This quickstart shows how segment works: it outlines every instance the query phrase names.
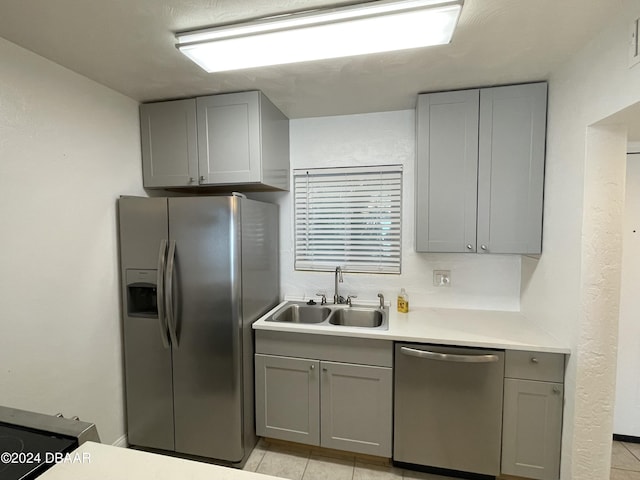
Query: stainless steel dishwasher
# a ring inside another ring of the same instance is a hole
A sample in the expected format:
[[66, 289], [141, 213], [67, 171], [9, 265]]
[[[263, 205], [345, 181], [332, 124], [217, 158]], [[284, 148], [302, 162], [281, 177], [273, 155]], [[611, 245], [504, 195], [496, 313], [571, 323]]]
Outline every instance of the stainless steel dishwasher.
[[504, 364], [504, 351], [469, 348], [448, 347], [420, 344], [397, 343], [395, 347], [394, 451], [393, 460], [398, 462], [493, 476], [500, 475], [500, 465]]

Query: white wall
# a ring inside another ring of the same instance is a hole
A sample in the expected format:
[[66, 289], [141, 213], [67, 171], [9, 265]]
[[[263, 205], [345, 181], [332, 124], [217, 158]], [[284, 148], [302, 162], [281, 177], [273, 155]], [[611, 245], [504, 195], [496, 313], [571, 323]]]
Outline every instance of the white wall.
[[112, 443], [124, 434], [124, 407], [117, 257], [116, 198], [121, 194], [142, 194], [137, 102], [132, 100], [1, 39], [0, 41], [0, 306], [0, 405], [53, 414], [58, 412], [96, 423], [103, 442]]
[[640, 4], [635, 0], [623, 0], [612, 5], [610, 25], [550, 77], [543, 252], [541, 260], [523, 259], [522, 312], [542, 327], [568, 343], [573, 351], [567, 368], [565, 416], [563, 435], [562, 479], [608, 478], [610, 457], [616, 360], [618, 298], [620, 274], [622, 214], [626, 141], [625, 127], [588, 127], [640, 100], [640, 67], [629, 69], [627, 63], [627, 37], [630, 20], [640, 15]]
[[622, 435], [640, 436], [640, 368], [640, 323], [638, 319], [640, 312], [640, 297], [637, 292], [640, 285], [640, 153], [628, 155], [626, 174], [626, 185], [624, 211], [622, 265], [617, 363], [616, 393], [614, 415], [614, 433]]
[[[376, 294], [381, 291], [393, 304], [400, 288], [405, 287], [409, 295], [410, 306], [422, 306], [510, 310], [519, 310], [520, 278], [520, 255], [430, 254], [416, 253], [414, 249], [414, 216], [415, 112], [403, 111], [290, 120], [291, 169], [301, 168], [399, 164], [403, 166], [402, 275], [344, 274], [344, 283], [340, 284], [342, 295], [356, 294], [359, 300], [377, 301]], [[328, 272], [307, 272], [294, 270], [294, 241], [291, 202], [292, 193], [257, 195], [268, 200], [276, 199], [280, 205], [281, 294], [313, 297], [318, 291], [325, 291], [330, 299], [333, 295], [334, 275]], [[433, 287], [433, 269], [451, 269], [451, 287]]]

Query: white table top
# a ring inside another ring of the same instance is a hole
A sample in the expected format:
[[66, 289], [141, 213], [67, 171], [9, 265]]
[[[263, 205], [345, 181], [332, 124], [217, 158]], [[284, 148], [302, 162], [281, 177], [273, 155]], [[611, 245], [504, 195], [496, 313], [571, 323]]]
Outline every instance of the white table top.
[[255, 322], [252, 327], [256, 330], [265, 330], [380, 339], [452, 345], [570, 354], [570, 348], [535, 325], [519, 312], [432, 308], [420, 307], [411, 309], [409, 313], [398, 313], [393, 304], [389, 309], [389, 326], [388, 330], [338, 326], [325, 326], [321, 325], [265, 321], [278, 309], [284, 305], [286, 301], [280, 304]]
[[113, 446], [90, 442], [86, 442], [65, 458], [69, 460], [56, 464], [40, 476], [38, 480], [120, 480], [124, 479], [149, 480], [174, 480], [178, 479], [201, 480], [276, 480], [276, 477], [220, 466]]

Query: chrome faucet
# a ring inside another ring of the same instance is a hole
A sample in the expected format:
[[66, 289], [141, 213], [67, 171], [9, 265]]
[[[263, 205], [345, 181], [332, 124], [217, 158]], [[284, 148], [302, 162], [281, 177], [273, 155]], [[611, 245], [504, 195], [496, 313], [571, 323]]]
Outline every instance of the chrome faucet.
[[343, 283], [343, 279], [342, 270], [340, 266], [337, 266], [335, 270], [334, 284], [335, 288], [334, 293], [334, 304], [340, 304], [344, 303], [344, 298], [339, 295], [338, 283]]
[[384, 295], [382, 293], [378, 293], [377, 295], [380, 301], [379, 309], [384, 309]]

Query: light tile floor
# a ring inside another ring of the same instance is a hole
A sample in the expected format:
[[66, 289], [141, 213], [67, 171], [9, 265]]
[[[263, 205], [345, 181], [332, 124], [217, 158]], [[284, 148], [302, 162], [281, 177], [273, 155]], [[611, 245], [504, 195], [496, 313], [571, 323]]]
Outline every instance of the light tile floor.
[[246, 463], [244, 470], [252, 471], [292, 480], [446, 480], [451, 480], [451, 477], [447, 477], [412, 471], [394, 467], [387, 460], [376, 457], [355, 456], [344, 453], [275, 442], [261, 439]]
[[610, 480], [640, 480], [640, 444], [614, 441], [612, 446], [611, 471]]
[[[412, 471], [394, 467], [383, 459], [363, 457], [288, 444], [272, 442], [261, 439], [246, 463], [244, 470], [253, 471], [293, 480], [453, 480], [447, 477]], [[640, 480], [640, 444], [613, 441], [610, 480]]]

